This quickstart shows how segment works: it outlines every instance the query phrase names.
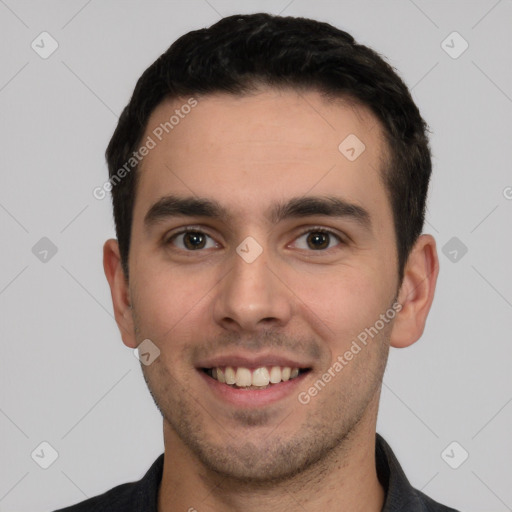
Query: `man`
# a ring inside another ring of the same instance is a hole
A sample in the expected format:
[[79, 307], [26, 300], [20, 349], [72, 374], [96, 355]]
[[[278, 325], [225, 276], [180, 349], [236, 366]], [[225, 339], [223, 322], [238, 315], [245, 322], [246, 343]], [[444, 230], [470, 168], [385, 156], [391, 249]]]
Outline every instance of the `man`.
[[438, 268], [435, 240], [422, 232], [431, 165], [426, 126], [403, 81], [372, 49], [356, 44], [349, 34], [313, 20], [259, 14], [226, 18], [209, 28], [185, 34], [142, 75], [106, 151], [118, 238], [104, 244], [104, 269], [111, 289], [115, 315], [125, 346], [139, 349], [144, 377], [163, 418], [165, 450], [140, 482], [125, 484], [63, 511], [289, 511], [451, 511], [411, 487], [390, 448], [376, 432], [378, 404], [389, 347], [408, 347], [421, 336], [434, 294]]

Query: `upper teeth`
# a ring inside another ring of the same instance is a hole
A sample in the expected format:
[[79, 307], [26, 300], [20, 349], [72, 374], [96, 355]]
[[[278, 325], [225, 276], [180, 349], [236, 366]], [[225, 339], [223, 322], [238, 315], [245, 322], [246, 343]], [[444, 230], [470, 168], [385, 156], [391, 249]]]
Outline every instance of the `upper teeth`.
[[299, 368], [282, 367], [278, 366], [256, 368], [252, 370], [244, 367], [232, 367], [228, 366], [224, 368], [218, 367], [211, 369], [211, 376], [220, 382], [241, 387], [257, 386], [262, 387], [266, 386], [270, 383], [274, 384], [294, 378], [299, 375]]

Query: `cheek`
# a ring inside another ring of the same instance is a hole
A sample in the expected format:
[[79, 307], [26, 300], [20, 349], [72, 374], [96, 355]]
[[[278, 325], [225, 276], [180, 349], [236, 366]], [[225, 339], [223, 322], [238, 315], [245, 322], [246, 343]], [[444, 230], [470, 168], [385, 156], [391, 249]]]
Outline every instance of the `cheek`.
[[390, 290], [385, 276], [381, 275], [378, 279], [376, 271], [369, 268], [363, 273], [361, 268], [349, 267], [344, 267], [323, 276], [303, 276], [299, 290], [297, 294], [303, 301], [300, 315], [307, 319], [307, 323], [314, 328], [318, 335], [329, 342], [330, 349], [333, 356], [343, 353], [356, 337], [367, 328], [371, 327], [390, 306]]
[[138, 278], [133, 284], [134, 293], [140, 336], [152, 339], [156, 343], [170, 343], [183, 345], [191, 333], [190, 325], [198, 325], [202, 317], [203, 321], [207, 314], [206, 309], [208, 302], [207, 294], [214, 284], [214, 279], [211, 285], [207, 281], [206, 277], [203, 273], [200, 278], [197, 274], [185, 273], [183, 269], [177, 270], [169, 268], [159, 271], [157, 267], [148, 265], [144, 268], [137, 269], [134, 273]]

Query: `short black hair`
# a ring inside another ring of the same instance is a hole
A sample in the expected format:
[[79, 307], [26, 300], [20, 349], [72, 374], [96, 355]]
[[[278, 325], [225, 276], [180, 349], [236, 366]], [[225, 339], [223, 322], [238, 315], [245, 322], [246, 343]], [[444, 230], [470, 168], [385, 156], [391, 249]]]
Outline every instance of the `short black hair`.
[[262, 86], [318, 91], [331, 98], [344, 98], [366, 106], [381, 122], [390, 154], [380, 174], [392, 207], [397, 244], [399, 282], [403, 279], [404, 267], [411, 250], [423, 228], [428, 187], [431, 173], [431, 157], [427, 133], [428, 128], [403, 81], [392, 67], [373, 49], [355, 42], [350, 34], [324, 22], [298, 17], [284, 17], [259, 13], [226, 17], [208, 28], [189, 32], [178, 39], [140, 76], [129, 103], [124, 109], [106, 151], [116, 230], [124, 273], [127, 279], [132, 221], [137, 182], [137, 165], [120, 180], [118, 172], [130, 159], [141, 143], [150, 115], [163, 100], [218, 93], [244, 95]]

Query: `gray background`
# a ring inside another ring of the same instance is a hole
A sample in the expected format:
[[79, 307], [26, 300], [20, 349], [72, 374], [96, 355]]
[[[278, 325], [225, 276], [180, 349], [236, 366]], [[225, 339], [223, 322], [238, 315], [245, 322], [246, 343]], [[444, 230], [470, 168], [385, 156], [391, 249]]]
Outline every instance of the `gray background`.
[[[100, 259], [103, 241], [114, 234], [109, 198], [96, 200], [91, 191], [108, 177], [103, 154], [118, 117], [142, 71], [182, 33], [214, 23], [225, 14], [261, 11], [311, 17], [331, 22], [382, 53], [402, 75], [431, 128], [434, 171], [426, 230], [437, 238], [441, 267], [436, 297], [423, 338], [409, 349], [392, 351], [384, 382], [378, 429], [394, 449], [412, 484], [438, 500], [465, 511], [512, 511], [512, 387], [511, 380], [512, 277], [511, 262], [512, 176], [512, 4], [511, 0], [454, 1], [268, 1], [198, 0], [186, 2], [42, 1], [0, 0], [0, 79], [1, 157], [0, 220], [2, 240], [0, 259], [1, 356], [0, 361], [0, 511], [46, 511], [85, 499], [123, 482], [139, 479], [163, 448], [160, 417], [143, 380], [138, 361], [122, 343], [113, 318], [110, 295]], [[47, 30], [60, 46], [45, 60], [31, 48], [32, 40], [48, 49], [38, 34]], [[59, 454], [49, 469], [42, 469], [31, 456], [41, 463], [51, 452], [38, 446], [46, 440]], [[57, 248], [56, 255], [44, 254], [46, 236]], [[470, 47], [454, 59], [465, 43], [451, 32], [457, 31]], [[463, 459], [463, 449], [470, 455], [456, 470]]]

